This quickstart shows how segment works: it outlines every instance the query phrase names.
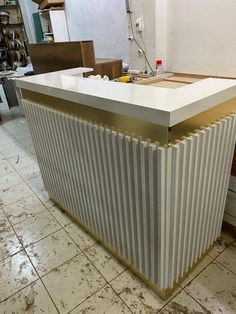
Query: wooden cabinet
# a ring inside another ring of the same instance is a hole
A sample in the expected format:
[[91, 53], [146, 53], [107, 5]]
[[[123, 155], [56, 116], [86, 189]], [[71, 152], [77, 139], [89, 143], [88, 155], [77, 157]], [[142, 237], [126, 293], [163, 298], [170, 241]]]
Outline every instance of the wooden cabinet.
[[29, 45], [29, 52], [32, 62], [34, 69], [35, 74], [40, 74], [50, 72], [58, 71], [71, 68], [80, 67], [94, 67], [95, 61], [95, 57], [93, 45], [93, 41], [82, 41], [78, 42], [71, 42], [53, 43], [49, 43], [33, 44]]
[[80, 67], [85, 67], [92, 68], [95, 70], [87, 75], [94, 74], [94, 75], [99, 74], [103, 76], [106, 75], [111, 79], [117, 78], [122, 75], [123, 71], [122, 66], [122, 60], [116, 59], [107, 59], [95, 58], [95, 53], [94, 48], [93, 41], [81, 41], [77, 42], [72, 42], [50, 43], [33, 44], [29, 45], [29, 52], [32, 62], [34, 69], [35, 74], [40, 74], [49, 72], [58, 71], [66, 69]]

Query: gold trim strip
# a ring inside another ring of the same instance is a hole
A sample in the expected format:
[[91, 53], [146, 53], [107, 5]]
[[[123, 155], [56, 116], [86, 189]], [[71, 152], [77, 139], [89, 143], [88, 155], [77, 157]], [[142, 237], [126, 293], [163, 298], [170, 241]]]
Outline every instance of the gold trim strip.
[[180, 286], [183, 281], [191, 274], [207, 255], [214, 245], [213, 243], [210, 247], [194, 264], [187, 272], [185, 272], [183, 276], [174, 284], [173, 288], [160, 289], [156, 283], [155, 283], [143, 274], [139, 272], [139, 271], [135, 266], [131, 265], [131, 262], [121, 255], [116, 251], [107, 243], [100, 237], [88, 227], [84, 224], [68, 210], [61, 204], [58, 202], [50, 194], [50, 200], [62, 209], [65, 213], [67, 215], [71, 218], [85, 231], [90, 235], [109, 252], [125, 266], [136, 276], [141, 280], [155, 293], [164, 301], [170, 298], [177, 290]]
[[91, 121], [94, 123], [101, 124], [106, 127], [115, 129], [133, 137], [142, 138], [143, 140], [147, 140], [153, 143], [159, 142], [158, 143], [163, 146], [168, 144], [170, 145], [174, 145], [185, 137], [191, 136], [191, 133], [196, 133], [196, 130], [204, 128], [233, 113], [236, 113], [236, 97], [217, 106], [201, 113], [170, 128], [162, 126], [126, 116], [112, 113], [107, 111], [94, 108], [85, 105], [63, 100], [62, 99], [22, 89], [23, 99], [72, 115], [76, 116], [79, 118]]

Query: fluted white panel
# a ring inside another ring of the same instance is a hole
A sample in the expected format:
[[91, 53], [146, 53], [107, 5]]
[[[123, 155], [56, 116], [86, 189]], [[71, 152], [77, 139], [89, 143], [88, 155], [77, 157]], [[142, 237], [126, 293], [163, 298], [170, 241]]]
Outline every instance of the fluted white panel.
[[120, 255], [129, 260], [137, 270], [145, 275], [161, 289], [170, 288], [188, 270], [219, 236], [222, 221], [233, 150], [236, 137], [236, 118], [233, 114], [213, 124], [170, 147], [164, 147], [141, 140], [79, 118], [23, 100], [23, 107], [30, 128], [45, 186], [50, 195], [61, 204], [73, 215], [101, 238]]

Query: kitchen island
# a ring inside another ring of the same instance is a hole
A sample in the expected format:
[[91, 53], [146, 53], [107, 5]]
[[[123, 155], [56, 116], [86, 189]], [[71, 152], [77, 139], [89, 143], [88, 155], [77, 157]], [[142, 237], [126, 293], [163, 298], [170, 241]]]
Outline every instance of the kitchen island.
[[89, 69], [79, 68], [45, 74], [17, 80], [16, 84], [21, 89], [23, 109], [28, 122], [45, 186], [52, 200], [57, 203], [76, 219], [78, 223], [97, 239], [163, 298], [168, 296], [220, 235], [221, 228], [236, 136], [236, 80], [208, 78], [177, 89], [127, 84], [84, 78], [80, 76]]

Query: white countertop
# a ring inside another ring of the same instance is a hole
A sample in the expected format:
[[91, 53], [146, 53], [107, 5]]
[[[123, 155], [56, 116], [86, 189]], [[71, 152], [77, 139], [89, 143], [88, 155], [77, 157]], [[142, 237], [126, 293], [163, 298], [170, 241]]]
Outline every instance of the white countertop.
[[79, 77], [82, 73], [92, 71], [88, 68], [78, 68], [38, 75], [32, 76], [26, 78], [16, 79], [16, 85], [21, 88], [71, 101], [104, 110], [144, 120], [150, 122], [170, 127], [213, 107], [236, 96], [236, 80], [226, 79], [208, 78], [192, 84], [176, 89], [169, 89], [159, 87], [120, 83], [108, 81], [90, 79]]

